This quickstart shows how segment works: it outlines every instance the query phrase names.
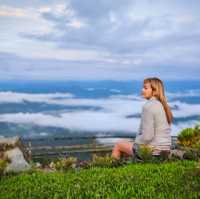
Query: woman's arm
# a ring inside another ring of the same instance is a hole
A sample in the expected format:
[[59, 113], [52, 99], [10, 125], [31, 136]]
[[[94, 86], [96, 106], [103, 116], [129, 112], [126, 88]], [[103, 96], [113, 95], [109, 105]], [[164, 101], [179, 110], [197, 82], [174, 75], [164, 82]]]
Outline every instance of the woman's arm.
[[154, 121], [155, 123], [153, 109], [150, 107], [144, 107], [142, 111], [141, 122], [140, 127], [140, 131], [137, 139], [140, 143], [141, 144], [147, 144], [154, 138], [155, 134], [155, 128]]

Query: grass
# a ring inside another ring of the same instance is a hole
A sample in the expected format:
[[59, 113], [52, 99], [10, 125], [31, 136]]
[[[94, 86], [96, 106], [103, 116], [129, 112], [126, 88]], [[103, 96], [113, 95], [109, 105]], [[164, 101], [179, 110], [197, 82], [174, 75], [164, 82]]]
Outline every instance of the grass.
[[197, 171], [197, 162], [193, 161], [175, 161], [177, 162], [159, 163], [131, 164], [115, 168], [100, 168], [96, 167], [88, 169], [74, 170], [76, 171], [46, 173], [35, 171], [28, 173], [22, 173], [18, 175], [4, 176], [0, 178], [0, 198], [4, 199], [9, 198], [15, 199], [16, 198], [24, 199], [33, 198], [52, 198], [56, 199], [61, 198], [72, 198], [77, 199], [82, 198], [87, 199], [92, 198], [111, 198], [115, 199], [120, 198], [166, 198], [168, 199], [173, 198], [177, 199], [182, 198], [200, 198], [200, 175]]

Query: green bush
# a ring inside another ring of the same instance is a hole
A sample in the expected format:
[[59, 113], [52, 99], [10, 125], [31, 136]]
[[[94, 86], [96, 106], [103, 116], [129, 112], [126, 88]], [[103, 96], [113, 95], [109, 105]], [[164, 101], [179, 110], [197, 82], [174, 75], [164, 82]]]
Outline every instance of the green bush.
[[184, 159], [195, 160], [196, 160], [200, 159], [200, 150], [196, 148], [191, 148], [185, 147], [185, 152], [183, 156]]
[[182, 130], [179, 134], [177, 138], [178, 141], [177, 142], [180, 146], [187, 147], [196, 148], [200, 149], [200, 126], [198, 125], [197, 125], [193, 128], [187, 128]]
[[151, 162], [155, 161], [153, 159], [153, 154], [152, 156], [153, 149], [150, 147], [146, 145], [140, 145], [138, 149], [137, 153], [139, 157], [142, 162], [149, 162], [153, 161]]
[[67, 158], [63, 158], [57, 161], [51, 165], [51, 167], [57, 170], [61, 171], [65, 171], [73, 169], [76, 167], [77, 159], [78, 158], [73, 157], [69, 157]]
[[122, 164], [122, 161], [114, 159], [114, 158], [109, 155], [111, 154], [107, 154], [104, 156], [98, 156], [95, 154], [93, 154], [92, 159], [91, 163], [90, 161], [90, 166], [106, 167], [112, 167], [120, 165], [121, 162]]
[[192, 144], [193, 136], [194, 138], [193, 132], [193, 128], [185, 128], [187, 129], [183, 129], [180, 133], [177, 138], [178, 140], [178, 144], [185, 146], [190, 146]]

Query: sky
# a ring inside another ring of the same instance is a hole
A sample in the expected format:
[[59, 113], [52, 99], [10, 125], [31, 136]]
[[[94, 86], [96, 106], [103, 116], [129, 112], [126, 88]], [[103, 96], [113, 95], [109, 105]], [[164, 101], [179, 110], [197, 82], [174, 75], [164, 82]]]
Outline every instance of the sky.
[[26, 79], [41, 80], [130, 80], [140, 80], [148, 76], [157, 76], [163, 79], [171, 79], [175, 80], [186, 79], [199, 80], [200, 68], [200, 1], [196, 0], [117, 0], [61, 0], [57, 1], [49, 0], [34, 0], [30, 1], [24, 0], [0, 0], [0, 72], [2, 80], [22, 80]]

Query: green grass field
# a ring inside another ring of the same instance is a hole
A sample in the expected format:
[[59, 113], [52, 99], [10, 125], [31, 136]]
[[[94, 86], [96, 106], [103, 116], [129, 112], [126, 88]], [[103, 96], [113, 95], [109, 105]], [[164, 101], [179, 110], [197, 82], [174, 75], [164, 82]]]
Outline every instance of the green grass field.
[[69, 171], [64, 173], [60, 172], [47, 173], [34, 171], [29, 173], [22, 173], [17, 175], [5, 176], [0, 179], [0, 198], [4, 199], [9, 198], [15, 199], [42, 198], [55, 198], [53, 199], [62, 198], [73, 198], [75, 199], [82, 198], [86, 199], [91, 198], [114, 198], [112, 199], [122, 198], [126, 199], [133, 198], [165, 198], [169, 199], [172, 198], [177, 199], [181, 198], [185, 199], [196, 198], [200, 198], [200, 173], [197, 169], [197, 162], [193, 161], [177, 161], [177, 162], [154, 164], [156, 163], [130, 164], [115, 168], [98, 168], [82, 169], [78, 171]]

